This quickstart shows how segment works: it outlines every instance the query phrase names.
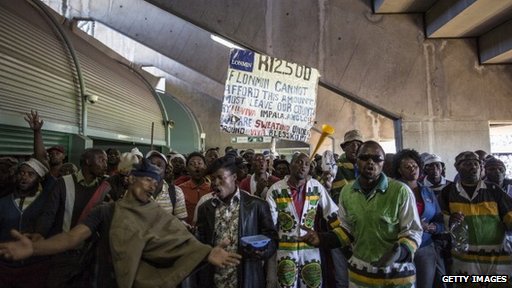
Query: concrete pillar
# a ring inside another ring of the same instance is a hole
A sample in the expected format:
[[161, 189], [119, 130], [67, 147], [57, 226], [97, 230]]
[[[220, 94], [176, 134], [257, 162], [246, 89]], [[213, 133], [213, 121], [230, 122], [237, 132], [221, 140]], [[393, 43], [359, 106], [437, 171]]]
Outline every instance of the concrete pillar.
[[413, 147], [420, 153], [425, 152], [434, 153], [440, 156], [446, 164], [447, 172], [447, 179], [453, 179], [457, 172], [454, 167], [454, 160], [456, 155], [463, 151], [474, 151], [479, 149], [490, 152], [490, 142], [489, 125], [488, 121], [480, 120], [459, 120], [411, 121], [403, 120], [404, 140], [404, 147]]

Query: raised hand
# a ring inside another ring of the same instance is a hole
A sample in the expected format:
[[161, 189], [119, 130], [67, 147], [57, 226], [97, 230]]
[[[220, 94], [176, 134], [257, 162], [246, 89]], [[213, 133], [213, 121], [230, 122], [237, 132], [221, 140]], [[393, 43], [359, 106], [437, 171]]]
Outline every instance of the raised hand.
[[10, 242], [0, 243], [0, 256], [4, 258], [4, 259], [16, 261], [25, 259], [30, 257], [33, 253], [33, 246], [31, 240], [16, 230], [11, 230], [11, 236], [18, 240]]
[[31, 112], [30, 113], [26, 113], [26, 117], [23, 118], [26, 120], [32, 130], [37, 131], [41, 130], [42, 127], [44, 123], [44, 121], [40, 119], [37, 111], [31, 110]]
[[240, 254], [228, 252], [224, 249], [229, 245], [228, 241], [224, 240], [218, 245], [213, 248], [210, 252], [208, 256], [208, 262], [220, 268], [223, 268], [227, 266], [234, 266], [239, 265], [242, 258]]
[[303, 225], [302, 224], [300, 228], [306, 231], [307, 232], [304, 236], [298, 237], [298, 240], [306, 243], [313, 246], [319, 246], [320, 244], [320, 239], [317, 232]]

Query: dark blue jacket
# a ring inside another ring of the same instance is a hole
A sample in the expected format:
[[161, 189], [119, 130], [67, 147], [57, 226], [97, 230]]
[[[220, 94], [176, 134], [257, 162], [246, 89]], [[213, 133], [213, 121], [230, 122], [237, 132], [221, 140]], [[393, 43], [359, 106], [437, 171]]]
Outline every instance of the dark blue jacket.
[[[13, 240], [10, 234], [10, 229], [15, 229], [23, 233], [34, 233], [37, 221], [43, 211], [44, 205], [48, 201], [50, 192], [46, 191], [42, 191], [40, 195], [27, 207], [21, 211], [15, 201], [15, 193], [8, 194], [0, 199], [0, 242], [12, 241]], [[4, 264], [15, 267], [22, 266], [25, 264], [34, 262], [44, 258], [41, 257], [32, 257], [24, 261], [10, 262], [4, 262]]]

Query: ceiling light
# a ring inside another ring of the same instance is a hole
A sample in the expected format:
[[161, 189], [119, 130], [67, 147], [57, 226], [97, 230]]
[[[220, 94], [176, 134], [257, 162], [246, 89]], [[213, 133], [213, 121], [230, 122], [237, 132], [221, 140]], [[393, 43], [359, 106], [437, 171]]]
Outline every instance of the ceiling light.
[[247, 50], [225, 39], [211, 33], [210, 38], [216, 42], [221, 44], [229, 48], [234, 48], [242, 50]]

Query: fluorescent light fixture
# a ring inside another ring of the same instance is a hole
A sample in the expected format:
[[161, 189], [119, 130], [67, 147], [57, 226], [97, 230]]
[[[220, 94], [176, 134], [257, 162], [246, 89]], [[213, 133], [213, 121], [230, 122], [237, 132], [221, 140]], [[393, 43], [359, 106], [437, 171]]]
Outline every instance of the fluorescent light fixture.
[[211, 34], [210, 37], [212, 40], [223, 45], [229, 48], [234, 48], [242, 50], [246, 50], [246, 49], [239, 46], [225, 39], [213, 34]]

